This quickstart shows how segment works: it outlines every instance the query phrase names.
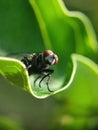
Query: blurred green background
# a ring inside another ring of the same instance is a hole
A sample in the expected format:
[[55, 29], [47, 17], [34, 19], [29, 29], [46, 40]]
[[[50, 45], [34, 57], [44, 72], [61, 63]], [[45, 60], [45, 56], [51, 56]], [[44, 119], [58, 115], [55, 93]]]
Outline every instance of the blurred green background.
[[91, 1], [93, 0], [85, 0], [87, 1], [83, 0], [73, 0], [75, 1], [69, 0], [64, 0], [64, 1], [66, 5], [69, 10], [80, 11], [87, 15], [89, 18], [91, 22], [92, 23], [97, 36], [98, 38], [98, 19], [97, 15], [98, 9], [98, 5], [97, 7], [98, 1], [96, 0]]
[[[98, 107], [96, 103], [95, 102], [95, 107], [90, 107], [90, 108], [85, 104], [84, 104], [82, 109], [80, 104], [80, 107], [72, 102], [69, 102], [68, 98], [73, 92], [72, 90], [68, 91], [68, 93], [61, 92], [61, 93], [54, 96], [49, 97], [45, 99], [41, 100], [35, 98], [31, 95], [15, 87], [10, 87], [10, 84], [4, 79], [0, 75], [0, 126], [0, 130], [12, 130], [10, 129], [17, 130], [41, 130], [43, 129], [52, 130], [97, 130], [98, 128]], [[39, 51], [37, 52], [44, 50], [43, 41], [40, 31], [39, 26], [34, 13], [30, 5], [27, 0], [24, 0], [24, 2], [21, 0], [14, 1], [12, 0], [6, 1], [8, 0], [0, 0], [0, 53], [1, 55], [5, 54], [9, 52], [11, 53], [20, 52], [30, 52], [33, 50], [34, 52]], [[66, 5], [69, 10], [81, 11], [87, 15], [90, 19], [93, 25], [98, 38], [98, 16], [97, 18], [98, 7], [97, 9], [98, 1], [96, 0], [86, 0], [88, 1], [80, 0], [64, 0], [64, 1]], [[31, 44], [33, 43], [34, 40], [35, 42], [34, 48], [31, 48]], [[31, 21], [29, 24], [27, 23]], [[65, 94], [67, 95], [65, 98]], [[20, 18], [23, 17], [23, 19]]]

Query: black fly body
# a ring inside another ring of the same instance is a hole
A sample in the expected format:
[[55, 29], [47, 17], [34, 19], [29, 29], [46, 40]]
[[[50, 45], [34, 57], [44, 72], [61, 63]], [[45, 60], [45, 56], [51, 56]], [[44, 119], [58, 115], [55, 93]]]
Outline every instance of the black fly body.
[[35, 79], [34, 84], [35, 84], [38, 79], [40, 79], [39, 83], [39, 87], [41, 87], [41, 82], [47, 77], [46, 83], [47, 87], [47, 88], [50, 92], [54, 92], [51, 90], [50, 90], [49, 86], [49, 82], [51, 75], [54, 71], [55, 70], [50, 69], [50, 66], [54, 65], [58, 63], [58, 56], [55, 54], [50, 50], [45, 50], [45, 51], [41, 53], [37, 53], [29, 54], [25, 55], [21, 60], [25, 65], [29, 74], [30, 75], [34, 74], [38, 74], [39, 76]]

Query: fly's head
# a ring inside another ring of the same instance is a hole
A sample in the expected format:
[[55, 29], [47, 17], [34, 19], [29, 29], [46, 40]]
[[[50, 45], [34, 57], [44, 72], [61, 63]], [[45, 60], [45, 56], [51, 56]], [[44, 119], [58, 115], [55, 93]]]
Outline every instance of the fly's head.
[[50, 65], [48, 66], [54, 65], [58, 63], [58, 56], [55, 54], [50, 50], [45, 50], [43, 53], [44, 61], [46, 65]]

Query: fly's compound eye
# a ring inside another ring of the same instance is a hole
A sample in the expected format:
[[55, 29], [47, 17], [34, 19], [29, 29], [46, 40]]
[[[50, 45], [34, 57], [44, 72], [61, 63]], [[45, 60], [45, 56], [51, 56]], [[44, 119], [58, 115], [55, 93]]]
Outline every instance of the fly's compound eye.
[[45, 50], [43, 54], [44, 58], [46, 64], [53, 65], [57, 64], [58, 62], [58, 56], [55, 54], [50, 50]]
[[58, 63], [58, 57], [55, 53], [54, 55], [54, 59], [55, 59], [54, 65]]

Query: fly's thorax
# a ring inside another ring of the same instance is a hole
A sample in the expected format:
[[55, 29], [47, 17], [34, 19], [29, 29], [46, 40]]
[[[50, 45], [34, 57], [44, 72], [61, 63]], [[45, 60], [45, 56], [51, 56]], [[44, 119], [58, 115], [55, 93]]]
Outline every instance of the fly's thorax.
[[39, 69], [43, 68], [44, 64], [43, 58], [43, 54], [41, 53], [37, 53], [35, 57], [33, 59], [33, 63], [35, 67]]

